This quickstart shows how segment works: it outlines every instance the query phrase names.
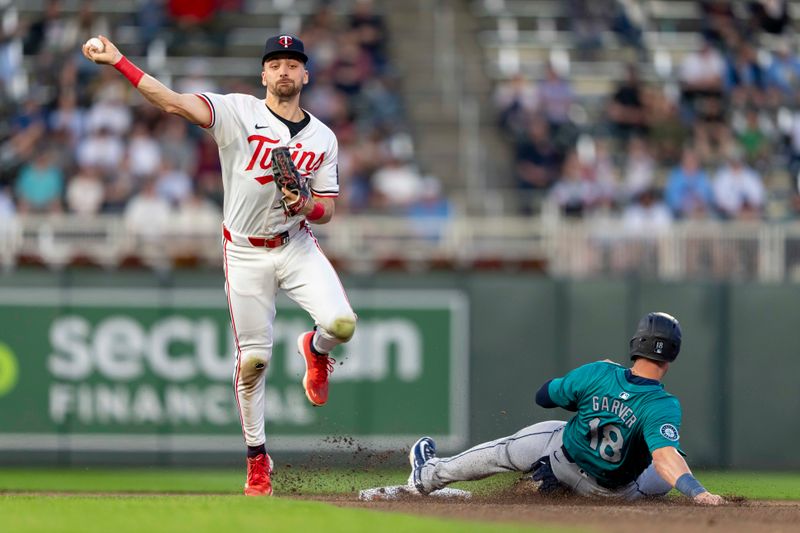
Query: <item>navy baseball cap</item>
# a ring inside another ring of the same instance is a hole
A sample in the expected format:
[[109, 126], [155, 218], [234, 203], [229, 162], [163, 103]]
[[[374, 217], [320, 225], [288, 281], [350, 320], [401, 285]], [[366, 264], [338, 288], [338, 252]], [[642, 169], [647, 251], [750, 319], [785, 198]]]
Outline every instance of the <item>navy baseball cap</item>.
[[304, 44], [296, 35], [290, 34], [283, 34], [267, 39], [262, 60], [262, 65], [271, 56], [278, 54], [288, 54], [297, 56], [304, 63], [308, 62], [308, 58], [304, 51]]

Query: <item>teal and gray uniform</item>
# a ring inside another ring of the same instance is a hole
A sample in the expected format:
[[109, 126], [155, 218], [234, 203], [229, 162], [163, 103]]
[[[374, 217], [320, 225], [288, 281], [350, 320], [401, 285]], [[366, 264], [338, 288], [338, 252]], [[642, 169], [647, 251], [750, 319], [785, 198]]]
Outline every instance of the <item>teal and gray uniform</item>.
[[544, 407], [561, 407], [577, 413], [568, 422], [548, 421], [529, 426], [510, 436], [481, 444], [453, 457], [430, 459], [422, 468], [420, 477], [425, 489], [430, 492], [453, 482], [480, 479], [497, 473], [510, 471], [529, 472], [540, 459], [548, 457], [553, 473], [558, 480], [578, 494], [617, 497], [632, 500], [644, 496], [660, 496], [670, 491], [671, 486], [657, 474], [652, 464], [652, 451], [663, 447], [672, 446], [679, 450], [680, 404], [677, 398], [665, 392], [660, 382], [633, 375], [630, 370], [611, 362], [596, 362], [579, 367], [564, 376], [545, 383], [536, 395], [537, 403]]

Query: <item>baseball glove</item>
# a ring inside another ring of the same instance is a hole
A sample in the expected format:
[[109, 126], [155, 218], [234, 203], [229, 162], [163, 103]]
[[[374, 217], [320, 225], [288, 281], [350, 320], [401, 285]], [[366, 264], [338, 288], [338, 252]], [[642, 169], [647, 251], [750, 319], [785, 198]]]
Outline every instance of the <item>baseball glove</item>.
[[551, 461], [549, 456], [544, 456], [532, 464], [532, 470], [530, 474], [529, 479], [537, 485], [539, 494], [546, 495], [558, 495], [567, 492], [567, 486], [560, 482], [553, 472], [551, 465]]
[[[311, 194], [307, 179], [296, 168], [287, 147], [278, 147], [273, 149], [271, 153], [273, 178], [280, 194], [283, 195], [280, 202], [286, 216], [295, 216], [300, 213], [311, 198]], [[298, 197], [294, 201], [289, 201], [287, 196], [283, 192], [284, 188]]]

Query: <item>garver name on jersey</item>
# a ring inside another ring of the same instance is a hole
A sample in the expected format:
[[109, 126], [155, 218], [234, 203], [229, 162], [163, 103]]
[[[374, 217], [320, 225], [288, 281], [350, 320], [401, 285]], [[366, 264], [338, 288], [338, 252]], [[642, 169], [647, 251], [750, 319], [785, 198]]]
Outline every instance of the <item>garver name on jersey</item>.
[[628, 428], [632, 427], [637, 418], [632, 409], [627, 406], [621, 401], [604, 396], [603, 397], [593, 396], [592, 399], [592, 411], [604, 411], [618, 416]]
[[[248, 165], [245, 170], [248, 171], [253, 170], [257, 161], [261, 170], [271, 170], [271, 161], [270, 156], [273, 145], [277, 146], [280, 141], [261, 135], [254, 135], [248, 136], [248, 142], [254, 145], [254, 150]], [[301, 151], [302, 144], [298, 143], [293, 147], [289, 147], [291, 154], [291, 158], [297, 168], [302, 174], [306, 175], [319, 169], [325, 158], [325, 152], [318, 153], [311, 151]], [[271, 175], [255, 178], [259, 183], [264, 184], [271, 182], [273, 178]]]

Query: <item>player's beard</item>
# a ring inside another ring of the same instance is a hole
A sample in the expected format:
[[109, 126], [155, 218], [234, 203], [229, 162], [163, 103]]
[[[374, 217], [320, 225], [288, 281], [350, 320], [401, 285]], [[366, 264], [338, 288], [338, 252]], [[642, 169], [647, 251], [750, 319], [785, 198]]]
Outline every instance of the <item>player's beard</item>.
[[290, 79], [288, 83], [279, 83], [284, 80], [280, 80], [270, 86], [270, 92], [281, 99], [291, 99], [300, 93], [301, 86]]

